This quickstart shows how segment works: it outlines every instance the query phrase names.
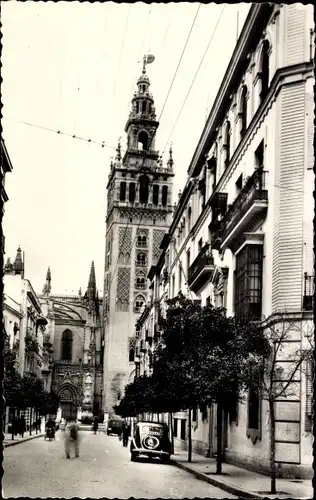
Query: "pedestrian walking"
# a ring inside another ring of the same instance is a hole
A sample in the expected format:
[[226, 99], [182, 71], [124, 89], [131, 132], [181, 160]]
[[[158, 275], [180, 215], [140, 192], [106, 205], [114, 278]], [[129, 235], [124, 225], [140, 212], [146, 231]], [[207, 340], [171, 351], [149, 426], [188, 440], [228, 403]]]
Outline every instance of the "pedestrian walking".
[[126, 423], [124, 423], [123, 426], [123, 447], [127, 447], [128, 445], [128, 441], [130, 434], [130, 426]]
[[96, 434], [98, 429], [98, 420], [96, 416], [95, 415], [93, 422], [93, 428], [94, 434]]
[[77, 423], [73, 420], [69, 420], [66, 424], [65, 433], [65, 454], [67, 459], [70, 459], [70, 455], [71, 449], [73, 449], [75, 453], [75, 458], [79, 457], [79, 432]]

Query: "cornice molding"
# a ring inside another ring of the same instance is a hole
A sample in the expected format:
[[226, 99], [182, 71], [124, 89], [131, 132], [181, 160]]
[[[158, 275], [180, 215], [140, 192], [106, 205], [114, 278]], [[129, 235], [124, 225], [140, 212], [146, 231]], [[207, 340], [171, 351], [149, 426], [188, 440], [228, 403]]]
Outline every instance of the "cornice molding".
[[267, 8], [267, 4], [252, 4], [252, 5], [235, 49], [221, 84], [212, 109], [201, 135], [199, 142], [188, 169], [188, 174], [193, 175], [195, 168], [200, 161], [207, 141], [211, 132], [213, 132], [214, 124], [216, 123], [226, 96], [232, 94], [229, 90], [233, 77], [239, 65], [247, 45], [251, 37], [250, 36], [261, 13], [263, 14]]
[[[259, 107], [252, 119], [244, 135], [233, 154], [228, 166], [224, 171], [217, 184], [213, 192], [206, 203], [204, 211], [200, 215], [192, 229], [192, 236], [195, 236], [210, 213], [210, 206], [215, 194], [220, 191], [223, 185], [233, 173], [241, 158], [244, 153], [245, 149], [253, 138], [257, 130], [266, 116], [268, 112], [274, 103], [278, 94], [283, 86], [291, 84], [297, 84], [306, 80], [305, 75], [313, 72], [313, 63], [301, 63], [301, 64], [279, 69], [276, 73], [271, 83], [269, 92], [264, 102]], [[286, 77], [291, 77], [296, 75], [300, 77], [296, 80], [291, 80], [290, 82], [286, 82]]]

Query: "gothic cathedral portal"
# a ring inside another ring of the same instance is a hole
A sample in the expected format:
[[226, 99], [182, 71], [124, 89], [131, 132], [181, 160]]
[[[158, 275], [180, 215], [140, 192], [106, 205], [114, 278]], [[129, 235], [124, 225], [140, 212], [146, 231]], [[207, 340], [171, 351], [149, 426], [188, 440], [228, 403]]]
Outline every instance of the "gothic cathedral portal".
[[163, 166], [159, 153], [155, 148], [155, 136], [159, 124], [156, 117], [153, 97], [149, 90], [150, 82], [146, 72], [146, 63], [144, 59], [143, 71], [137, 82], [137, 89], [132, 99], [132, 108], [125, 127], [127, 138], [127, 150], [122, 158], [120, 142], [115, 160], [111, 164], [107, 187], [106, 242], [104, 288], [104, 308], [103, 312], [104, 330], [104, 364], [103, 368], [104, 388], [103, 402], [105, 414], [113, 413], [113, 408], [124, 394], [124, 386], [134, 379], [134, 361], [131, 355], [131, 340], [134, 334], [135, 325], [143, 306], [148, 301], [148, 292], [147, 277], [150, 267], [157, 262], [160, 252], [160, 245], [163, 237], [170, 225], [173, 211], [172, 203], [173, 167], [172, 150], [166, 166]]

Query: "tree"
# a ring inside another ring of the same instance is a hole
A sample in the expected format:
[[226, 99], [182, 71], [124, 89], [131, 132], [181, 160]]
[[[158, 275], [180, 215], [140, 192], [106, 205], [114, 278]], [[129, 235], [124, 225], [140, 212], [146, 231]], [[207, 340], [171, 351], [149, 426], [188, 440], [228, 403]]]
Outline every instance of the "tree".
[[275, 437], [276, 427], [275, 411], [276, 407], [276, 402], [280, 399], [287, 399], [300, 394], [299, 379], [304, 360], [310, 359], [312, 354], [311, 349], [301, 348], [301, 343], [302, 321], [301, 321], [287, 313], [278, 313], [262, 324], [262, 330], [270, 346], [271, 353], [269, 357], [261, 357], [253, 358], [252, 363], [248, 367], [249, 371], [249, 375], [258, 376], [260, 380], [262, 399], [267, 401], [269, 407], [270, 429], [269, 437], [270, 443], [270, 494], [276, 494], [276, 441]]
[[188, 409], [189, 418], [188, 461], [192, 461], [191, 416], [192, 409], [201, 404], [208, 405], [216, 402], [218, 414], [218, 436], [217, 473], [221, 473], [222, 453], [221, 440], [222, 418], [223, 411], [231, 406], [231, 402], [241, 397], [242, 392], [251, 383], [247, 367], [253, 356], [267, 357], [270, 347], [261, 330], [252, 324], [238, 325], [233, 318], [226, 317], [225, 309], [211, 306], [202, 307], [198, 302], [194, 302], [180, 295], [168, 301], [167, 317], [163, 325], [163, 346], [159, 349], [154, 367], [153, 378], [157, 377], [157, 391], [161, 396], [160, 401], [162, 405], [161, 409], [171, 408], [175, 411], [184, 408]]

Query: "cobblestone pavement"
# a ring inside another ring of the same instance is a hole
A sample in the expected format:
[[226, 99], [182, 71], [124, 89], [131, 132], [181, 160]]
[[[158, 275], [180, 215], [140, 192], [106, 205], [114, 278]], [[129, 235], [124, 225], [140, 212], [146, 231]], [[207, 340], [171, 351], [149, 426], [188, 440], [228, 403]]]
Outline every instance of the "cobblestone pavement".
[[58, 431], [56, 435], [56, 441], [46, 441], [42, 438], [32, 440], [4, 450], [4, 462], [3, 497], [46, 497], [69, 498], [73, 497], [144, 498], [193, 498], [197, 497], [228, 498], [238, 498], [226, 492], [201, 481], [195, 478], [190, 474], [175, 467], [158, 462], [149, 462], [145, 459], [138, 462], [131, 462], [129, 448], [124, 448], [115, 436], [108, 437], [103, 434], [94, 435], [90, 432], [81, 432], [80, 457], [67, 460], [64, 456], [63, 432]]

